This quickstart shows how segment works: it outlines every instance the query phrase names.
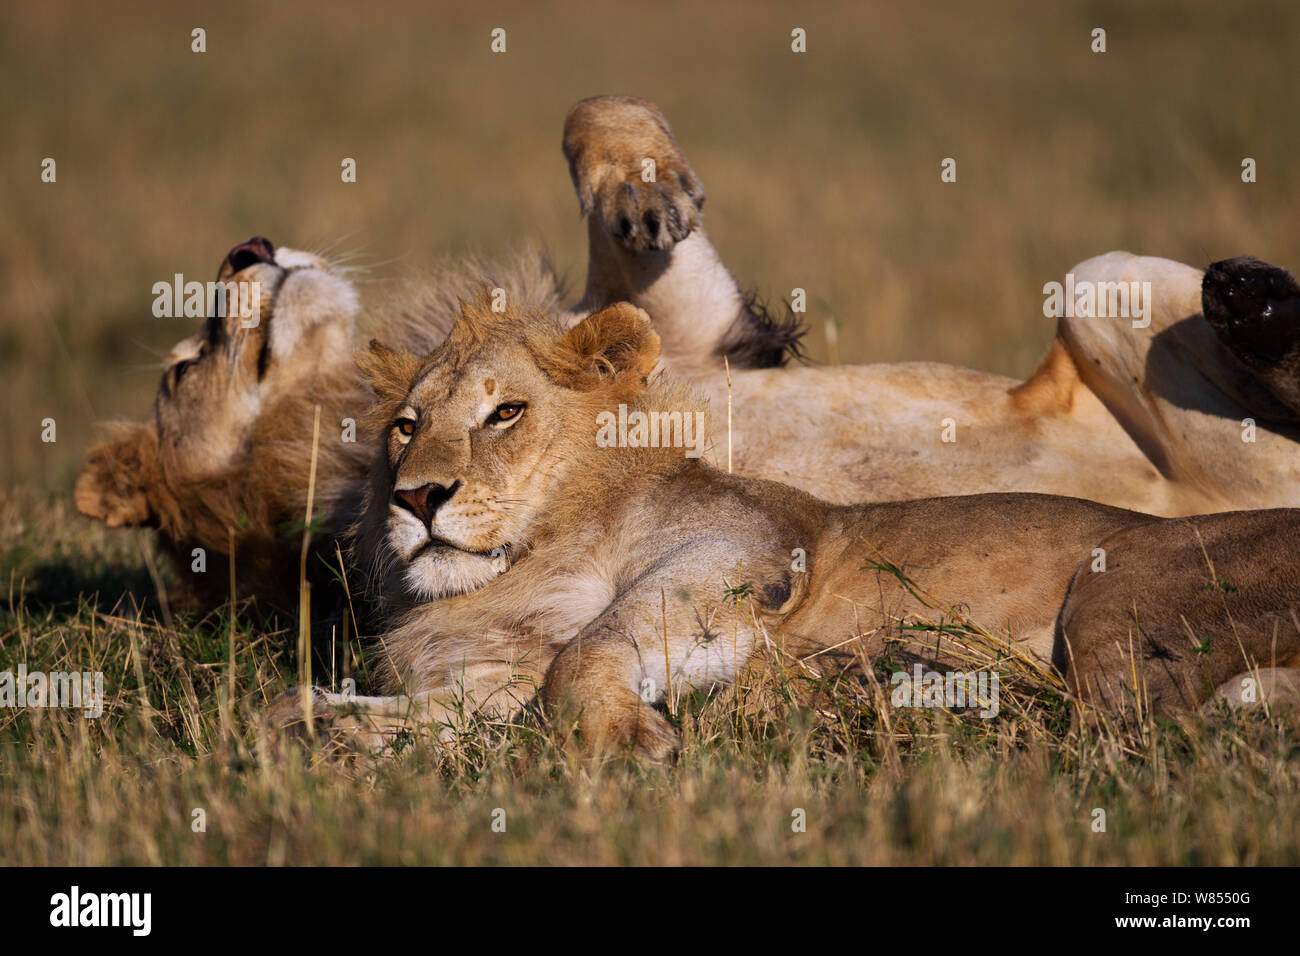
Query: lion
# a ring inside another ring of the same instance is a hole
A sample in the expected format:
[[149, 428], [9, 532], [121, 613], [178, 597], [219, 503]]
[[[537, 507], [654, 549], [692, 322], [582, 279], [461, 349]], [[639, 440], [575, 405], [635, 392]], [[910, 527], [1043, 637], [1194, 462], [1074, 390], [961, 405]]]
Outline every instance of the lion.
[[[318, 405], [326, 430], [364, 410], [369, 400], [350, 357], [358, 300], [353, 286], [318, 256], [280, 248], [258, 237], [233, 247], [219, 269], [217, 280], [261, 288], [256, 322], [233, 309], [211, 315], [197, 333], [179, 342], [168, 356], [149, 422], [117, 425], [110, 440], [93, 448], [73, 491], [78, 510], [111, 526], [154, 525], [177, 568], [190, 568], [195, 547], [206, 550], [206, 571], [188, 576], [182, 598], [201, 607], [211, 607], [227, 596], [228, 560], [235, 561], [240, 596], [257, 596], [271, 609], [297, 608], [299, 534], [288, 537], [294, 522], [304, 523], [311, 463], [315, 462], [316, 513], [328, 526], [343, 527], [352, 516], [356, 476], [365, 466], [366, 450], [326, 439], [313, 457], [313, 425]], [[315, 578], [321, 563], [314, 559], [309, 566]]]
[[[239, 597], [256, 598], [267, 610], [294, 612], [299, 602], [299, 557], [310, 486], [313, 500], [311, 576], [319, 587], [336, 579], [339, 533], [353, 522], [364, 488], [370, 449], [350, 439], [374, 397], [351, 359], [359, 328], [421, 355], [439, 344], [458, 314], [460, 302], [492, 288], [520, 307], [557, 311], [573, 323], [593, 307], [628, 298], [654, 305], [665, 344], [663, 365], [683, 375], [725, 361], [736, 370], [781, 365], [799, 352], [800, 328], [791, 318], [772, 314], [731, 280], [711, 286], [692, 282], [705, 262], [720, 270], [720, 260], [698, 225], [705, 193], [656, 108], [616, 97], [596, 109], [576, 109], [566, 130], [565, 151], [586, 218], [591, 246], [588, 282], [581, 298], [568, 307], [565, 286], [545, 255], [529, 250], [494, 262], [474, 255], [449, 262], [362, 314], [358, 293], [343, 271], [321, 256], [275, 245], [259, 236], [232, 247], [219, 268], [218, 281], [260, 287], [260, 321], [254, 324], [234, 311], [209, 317], [199, 331], [171, 349], [148, 422], [114, 425], [109, 440], [92, 448], [73, 492], [79, 511], [112, 527], [154, 525], [182, 575], [182, 600], [204, 609], [228, 599], [228, 559], [234, 556]], [[627, 184], [614, 172], [644, 155], [656, 159], [659, 182]], [[207, 553], [206, 572], [188, 573], [194, 547]]]
[[[1049, 660], [1063, 632], [1093, 655], [1068, 671], [1074, 687], [1128, 679], [1130, 661], [1102, 654], [1117, 632], [1090, 628], [1088, 615], [1107, 615], [1088, 591], [1110, 589], [1110, 573], [1083, 584], [1078, 570], [1106, 547], [1124, 584], [1159, 588], [1169, 608], [1188, 608], [1207, 577], [1181, 565], [1171, 577], [1160, 555], [1183, 546], [1187, 519], [1165, 519], [1080, 499], [1027, 493], [1001, 493], [839, 506], [777, 482], [726, 472], [693, 453], [686, 422], [706, 419], [708, 402], [679, 380], [657, 373], [659, 339], [647, 313], [627, 303], [606, 307], [573, 326], [546, 312], [494, 311], [483, 301], [468, 305], [442, 345], [423, 358], [374, 344], [358, 358], [379, 399], [367, 417], [378, 449], [358, 534], [361, 549], [402, 582], [405, 605], [383, 637], [377, 673], [390, 697], [356, 698], [324, 691], [290, 691], [271, 708], [274, 723], [289, 727], [308, 719], [375, 749], [390, 735], [426, 723], [451, 731], [466, 711], [510, 718], [535, 695], [547, 713], [579, 712], [583, 749], [590, 753], [626, 750], [653, 760], [669, 759], [678, 747], [677, 733], [656, 705], [684, 692], [733, 683], [763, 646], [815, 673], [874, 662], [887, 652], [960, 665], [933, 635], [899, 645], [889, 639], [901, 621], [960, 603], [965, 617], [1002, 631], [1012, 652]], [[1259, 629], [1252, 618], [1238, 655], [1224, 652], [1202, 676], [1155, 698], [1166, 711], [1204, 703], [1219, 685], [1241, 681], [1259, 661], [1300, 666], [1300, 628]], [[1294, 558], [1277, 558], [1291, 573], [1272, 585], [1270, 571], [1241, 560], [1232, 565], [1275, 616], [1300, 598]], [[1262, 527], [1300, 529], [1300, 510], [1190, 519], [1210, 540], [1222, 526], [1245, 539]], [[1128, 568], [1128, 553], [1149, 541], [1158, 557]]]
[[[358, 316], [354, 288], [323, 260], [254, 240], [232, 249], [221, 274], [275, 282], [286, 261], [312, 264], [293, 273], [294, 297], [276, 296], [264, 309], [267, 327], [311, 330], [276, 338], [211, 321], [174, 351], [149, 423], [131, 426], [93, 451], [75, 490], [79, 510], [112, 525], [157, 523], [170, 550], [184, 558], [195, 545], [225, 555], [233, 539], [241, 590], [280, 608], [296, 606], [297, 527], [303, 524], [314, 445], [318, 470], [317, 510], [335, 532], [354, 520], [365, 482], [366, 448], [342, 440], [344, 420], [358, 421], [373, 397], [345, 357], [359, 324], [391, 345], [419, 355], [436, 348], [458, 315], [458, 303], [490, 287], [521, 308], [555, 309], [568, 324], [620, 300], [648, 311], [662, 343], [660, 362], [731, 419], [707, 453], [742, 474], [784, 482], [838, 504], [1001, 491], [1060, 493], [1163, 516], [1296, 504], [1300, 487], [1296, 402], [1284, 383], [1295, 359], [1286, 321], [1298, 290], [1286, 272], [1249, 259], [1219, 262], [1206, 272], [1166, 260], [1110, 253], [1073, 268], [1076, 281], [1102, 287], [1149, 282], [1145, 329], [1123, 320], [1065, 317], [1041, 367], [1025, 382], [968, 369], [922, 362], [828, 368], [795, 363], [801, 329], [788, 318], [774, 317], [736, 283], [702, 226], [704, 190], [657, 106], [631, 97], [598, 97], [576, 103], [565, 121], [563, 148], [590, 237], [586, 288], [573, 306], [545, 260], [527, 254], [501, 266], [475, 262], [449, 267], [412, 296]], [[177, 434], [205, 435], [222, 453], [186, 452], [171, 443]], [[246, 341], [242, 363], [228, 363], [229, 344]], [[318, 533], [313, 539], [326, 559], [335, 540]], [[316, 404], [321, 406], [320, 440], [313, 443]], [[217, 593], [224, 573], [202, 579]]]
[[1091, 561], [1076, 570], [1057, 622], [1052, 661], [1085, 709], [1121, 721], [1174, 714], [1200, 707], [1209, 697], [1235, 708], [1263, 704], [1294, 706], [1300, 699], [1300, 571], [1294, 545], [1300, 534], [1300, 510], [1276, 509], [1172, 519], [1152, 525], [1121, 529], [1096, 543], [1105, 563], [1096, 569]]

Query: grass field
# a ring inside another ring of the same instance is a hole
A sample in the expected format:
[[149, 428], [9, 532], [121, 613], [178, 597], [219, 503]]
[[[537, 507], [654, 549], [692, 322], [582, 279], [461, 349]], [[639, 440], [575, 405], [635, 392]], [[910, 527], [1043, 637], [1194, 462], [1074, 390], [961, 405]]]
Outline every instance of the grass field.
[[[1246, 252], [1287, 266], [1300, 263], [1297, 100], [1300, 8], [1288, 3], [1025, 3], [975, 5], [826, 3], [798, 13], [772, 3], [504, 4], [225, 4], [193, 11], [161, 4], [9, 4], [0, 9], [1, 155], [0, 334], [0, 668], [103, 670], [110, 704], [101, 721], [57, 711], [0, 711], [0, 863], [590, 862], [595, 863], [1300, 863], [1300, 763], [1293, 726], [1263, 715], [1119, 732], [1071, 733], [1065, 707], [1045, 677], [1009, 693], [998, 719], [915, 713], [890, 725], [871, 696], [843, 687], [811, 704], [801, 683], [756, 677], [743, 693], [701, 702], [683, 721], [687, 744], [676, 769], [582, 765], [565, 756], [563, 727], [484, 727], [444, 752], [421, 743], [380, 767], [275, 759], [255, 746], [257, 707], [292, 677], [286, 639], [235, 619], [236, 703], [226, 707], [228, 619], [164, 621], [156, 595], [167, 574], [147, 532], [107, 532], [73, 513], [70, 484], [101, 421], [144, 416], [157, 384], [157, 358], [190, 330], [189, 320], [152, 318], [152, 285], [177, 273], [206, 281], [232, 243], [258, 233], [288, 245], [339, 250], [363, 268], [367, 296], [447, 254], [543, 241], [579, 287], [585, 241], [558, 144], [564, 112], [577, 98], [630, 92], [659, 102], [710, 193], [705, 223], [735, 274], [773, 299], [808, 289], [812, 357], [827, 360], [826, 323], [836, 324], [841, 362], [934, 358], [1021, 376], [1032, 368], [1054, 331], [1042, 312], [1042, 287], [1081, 259], [1117, 247], [1198, 264]], [[507, 53], [489, 53], [491, 28], [507, 29]], [[808, 30], [808, 53], [789, 52], [793, 27]], [[939, 182], [944, 157], [958, 160], [957, 183]], [[1107, 29], [1108, 52], [1090, 52], [1092, 28]], [[340, 182], [342, 158], [357, 159], [358, 182]], [[207, 30], [207, 53], [191, 53], [191, 29]], [[1258, 182], [1241, 182], [1242, 158], [1257, 160]], [[57, 160], [57, 182], [40, 181], [44, 157]], [[40, 441], [44, 418], [57, 420], [57, 442]], [[193, 809], [206, 811], [206, 833], [191, 830]], [[491, 829], [495, 809], [506, 811], [506, 833]], [[806, 833], [791, 830], [797, 808], [806, 811]]]
[[1006, 662], [999, 716], [893, 708], [863, 682], [821, 684], [760, 669], [735, 691], [688, 702], [680, 717], [686, 747], [678, 765], [668, 769], [616, 761], [598, 765], [575, 759], [566, 728], [527, 717], [510, 726], [475, 722], [448, 748], [413, 740], [392, 759], [368, 762], [327, 760], [320, 750], [277, 752], [263, 738], [257, 711], [293, 680], [293, 634], [257, 629], [235, 615], [234, 712], [226, 706], [231, 627], [225, 612], [163, 624], [148, 570], [152, 545], [144, 532], [87, 531], [58, 503], [24, 513], [8, 505], [2, 516], [11, 579], [8, 609], [0, 625], [0, 670], [99, 670], [105, 674], [106, 714], [94, 721], [73, 710], [0, 710], [0, 859], [7, 864], [589, 863], [596, 864], [971, 864], [1300, 865], [1300, 758], [1295, 723], [1277, 715], [1254, 714], [1070, 731], [1070, 714], [1053, 678]]

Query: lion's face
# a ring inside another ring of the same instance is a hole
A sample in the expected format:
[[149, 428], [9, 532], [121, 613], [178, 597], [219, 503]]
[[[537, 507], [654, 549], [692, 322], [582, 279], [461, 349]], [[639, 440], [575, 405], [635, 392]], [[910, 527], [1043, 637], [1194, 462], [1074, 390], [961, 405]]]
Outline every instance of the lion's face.
[[[125, 429], [116, 440], [91, 450], [91, 459], [77, 482], [76, 499], [79, 510], [112, 526], [146, 523], [157, 519], [162, 485], [177, 489], [237, 470], [256, 430], [276, 431], [269, 419], [285, 414], [285, 398], [308, 387], [311, 380], [349, 368], [357, 299], [354, 288], [316, 255], [283, 248], [276, 250], [266, 239], [256, 238], [234, 247], [219, 267], [218, 280], [242, 291], [244, 315], [232, 300], [223, 311], [208, 318], [198, 332], [175, 345], [167, 359], [150, 421]], [[299, 423], [279, 422], [280, 433], [291, 433]]]
[[227, 317], [211, 316], [197, 333], [176, 344], [168, 358], [155, 402], [154, 415], [162, 455], [173, 473], [199, 477], [226, 467], [235, 459], [259, 415], [284, 393], [330, 364], [345, 366], [349, 355], [357, 302], [356, 291], [318, 256], [285, 248], [274, 251], [268, 241], [256, 239], [236, 247], [221, 265], [217, 281], [257, 288], [258, 314], [247, 318], [231, 308]]
[[558, 388], [545, 377], [520, 345], [487, 351], [480, 348], [463, 357], [440, 353], [419, 377], [389, 425], [384, 446], [393, 482], [387, 524], [388, 544], [406, 566], [407, 581], [416, 592], [430, 596], [476, 589], [504, 568], [508, 550], [525, 544], [535, 502], [543, 496], [548, 476], [556, 467], [553, 438], [564, 411]]
[[624, 303], [598, 313], [567, 332], [555, 317], [494, 314], [482, 307], [470, 307], [444, 344], [422, 362], [372, 343], [371, 351], [358, 357], [381, 399], [375, 413], [382, 449], [366, 512], [373, 542], [399, 570], [403, 586], [421, 600], [477, 590], [508, 569], [510, 559], [528, 549], [539, 514], [570, 472], [580, 466], [594, 444], [595, 410], [641, 389], [658, 355], [658, 342], [644, 313]]

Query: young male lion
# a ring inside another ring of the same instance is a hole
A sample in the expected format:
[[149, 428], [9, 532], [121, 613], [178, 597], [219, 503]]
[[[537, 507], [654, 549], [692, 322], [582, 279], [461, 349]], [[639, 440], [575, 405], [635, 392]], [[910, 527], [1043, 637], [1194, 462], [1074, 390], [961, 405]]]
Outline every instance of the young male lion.
[[[459, 302], [495, 288], [514, 306], [562, 313], [573, 323], [593, 308], [628, 298], [653, 308], [665, 343], [663, 365], [682, 376], [727, 363], [735, 370], [783, 365], [797, 350], [800, 331], [796, 322], [771, 317], [753, 297], [741, 292], [698, 225], [704, 192], [657, 109], [642, 101], [614, 97], [577, 104], [566, 126], [565, 151], [588, 226], [591, 253], [584, 297], [566, 311], [564, 286], [544, 256], [526, 252], [494, 263], [470, 257], [445, 264], [418, 286], [360, 313], [358, 293], [342, 273], [322, 257], [253, 238], [232, 248], [218, 271], [218, 281], [259, 287], [260, 313], [255, 324], [233, 309], [209, 317], [197, 333], [177, 343], [167, 361], [149, 421], [115, 426], [110, 440], [92, 448], [74, 491], [78, 510], [111, 526], [156, 525], [186, 585], [185, 596], [206, 607], [227, 598], [227, 558], [233, 541], [239, 593], [271, 609], [290, 610], [298, 605], [298, 567], [310, 476], [315, 462], [313, 577], [326, 582], [325, 564], [335, 564], [335, 535], [355, 520], [370, 450], [351, 438], [372, 397], [351, 359], [358, 328], [421, 355], [440, 343], [459, 312]], [[655, 158], [658, 182], [625, 179], [624, 170], [644, 157]], [[190, 574], [192, 548], [208, 552], [206, 572]]]
[[[774, 482], [728, 473], [690, 454], [687, 426], [706, 406], [688, 387], [653, 374], [660, 344], [647, 314], [628, 304], [613, 305], [572, 326], [542, 312], [494, 311], [470, 304], [444, 343], [423, 359], [375, 344], [359, 359], [380, 398], [368, 417], [379, 444], [358, 540], [407, 596], [405, 610], [383, 637], [377, 675], [397, 697], [352, 699], [317, 689], [309, 704], [315, 718], [374, 747], [385, 735], [425, 720], [452, 726], [465, 708], [507, 717], [537, 690], [545, 707], [577, 706], [587, 749], [625, 748], [659, 759], [676, 749], [676, 733], [654, 704], [687, 688], [705, 689], [736, 680], [761, 644], [817, 673], [873, 661], [882, 654], [902, 618], [960, 604], [966, 617], [1004, 635], [1021, 652], [1047, 658], [1058, 638], [1079, 648], [1067, 671], [1082, 697], [1128, 679], [1132, 662], [1103, 652], [1122, 635], [1102, 609], [1100, 633], [1079, 622], [1094, 612], [1080, 577], [1102, 548], [1114, 548], [1122, 577], [1134, 540], [1181, 547], [1189, 528], [1300, 531], [1300, 511], [1169, 520], [1057, 495], [997, 494], [840, 506]], [[1147, 705], [1164, 712], [1192, 706], [1262, 662], [1300, 663], [1300, 635], [1294, 627], [1275, 634], [1253, 627], [1208, 667], [1185, 666], [1166, 653], [1180, 679], [1159, 686]], [[1185, 608], [1208, 577], [1180, 567], [1175, 586], [1148, 562], [1145, 582], [1175, 607]], [[894, 646], [893, 653], [955, 664], [949, 646], [931, 636]], [[1262, 594], [1273, 615], [1300, 600], [1300, 581], [1293, 575]], [[290, 691], [272, 709], [280, 725], [302, 721], [304, 696]], [[1262, 574], [1243, 564], [1253, 602]], [[1061, 611], [1072, 581], [1081, 598]]]
[[[1129, 319], [1062, 318], [1058, 338], [1038, 371], [1026, 382], [929, 362], [852, 367], [783, 367], [798, 336], [794, 326], [769, 319], [739, 288], [701, 228], [703, 189], [656, 106], [630, 97], [601, 97], [577, 103], [566, 119], [563, 146], [588, 227], [590, 253], [586, 293], [569, 311], [552, 272], [534, 256], [496, 267], [470, 263], [434, 276], [422, 294], [396, 308], [374, 310], [362, 319], [380, 339], [420, 355], [437, 345], [456, 316], [457, 300], [499, 287], [515, 307], [562, 310], [567, 322], [622, 299], [648, 310], [663, 344], [663, 366], [693, 384], [715, 409], [730, 408], [731, 428], [719, 432], [709, 457], [745, 474], [783, 481], [840, 504], [1005, 490], [1066, 494], [1163, 515], [1300, 504], [1300, 409], [1285, 383], [1296, 356], [1295, 285], [1283, 271], [1242, 259], [1219, 263], [1207, 273], [1165, 260], [1110, 253], [1073, 268], [1076, 284], [1150, 283], [1148, 328], [1134, 329]], [[78, 509], [111, 525], [156, 523], [173, 551], [186, 557], [194, 545], [224, 555], [233, 536], [240, 590], [282, 607], [297, 605], [296, 570], [317, 404], [321, 406], [316, 509], [336, 531], [356, 515], [366, 449], [346, 441], [346, 421], [359, 419], [371, 398], [346, 357], [358, 311], [354, 289], [322, 260], [255, 240], [232, 249], [222, 276], [258, 280], [282, 291], [265, 302], [260, 330], [215, 318], [176, 348], [158, 393], [152, 422], [129, 427], [93, 451], [75, 490]], [[196, 584], [219, 597], [227, 576], [211, 562]], [[643, 180], [644, 159], [654, 159], [655, 181]]]

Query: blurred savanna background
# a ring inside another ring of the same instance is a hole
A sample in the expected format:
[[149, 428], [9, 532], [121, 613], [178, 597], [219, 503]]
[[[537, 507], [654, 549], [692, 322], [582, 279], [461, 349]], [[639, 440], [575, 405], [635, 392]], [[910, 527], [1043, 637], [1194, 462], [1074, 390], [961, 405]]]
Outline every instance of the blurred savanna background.
[[[319, 850], [318, 861], [887, 862], [1296, 862], [1297, 770], [1290, 752], [1253, 731], [1093, 750], [1048, 744], [1063, 727], [1058, 710], [1033, 711], [1009, 738], [981, 730], [968, 761], [944, 747], [913, 776], [900, 775], [896, 744], [860, 756], [848, 728], [819, 738], [802, 723], [779, 731], [772, 777], [742, 759], [648, 788], [547, 789], [570, 766], [550, 751], [526, 772], [492, 762], [500, 737], [466, 757], [445, 792], [398, 775], [380, 797], [364, 781], [332, 789], [283, 769], [217, 797], [224, 766], [203, 763], [224, 728], [193, 661], [224, 659], [211, 633], [100, 617], [127, 584], [145, 596], [154, 589], [145, 532], [106, 532], [72, 513], [70, 484], [102, 421], [147, 415], [165, 351], [199, 323], [151, 316], [154, 282], [213, 278], [225, 250], [251, 235], [347, 257], [369, 298], [449, 254], [543, 244], [580, 291], [586, 241], [558, 143], [566, 109], [580, 97], [633, 93], [659, 103], [709, 193], [704, 223], [736, 276], [773, 300], [807, 289], [810, 357], [851, 363], [929, 358], [1025, 376], [1053, 336], [1041, 289], [1081, 259], [1116, 248], [1198, 264], [1246, 253], [1289, 267], [1300, 265], [1300, 123], [1300, 5], [1290, 2], [820, 3], [803, 8], [764, 2], [551, 3], [305, 2], [50, 3], [0, 5], [0, 222], [0, 561], [5, 661], [74, 659], [118, 628], [105, 662], [121, 685], [152, 696], [155, 724], [107, 746], [70, 718], [39, 752], [1, 758], [0, 799], [27, 809], [5, 818], [33, 842], [0, 830], [0, 846], [29, 846], [33, 860], [81, 862], [277, 862]], [[517, 786], [555, 804], [544, 831], [492, 845], [464, 830]], [[753, 819], [799, 799], [840, 822], [837, 839], [790, 844], [787, 809], [758, 826]], [[203, 798], [249, 828], [194, 844], [185, 809]], [[1121, 843], [1071, 829], [1101, 795], [1127, 810]], [[646, 829], [630, 840], [600, 828], [620, 814], [640, 814]], [[154, 744], [158, 715], [175, 707], [170, 742]], [[951, 727], [926, 725], [916, 739], [955, 740]], [[1044, 811], [1017, 829], [1015, 814], [1029, 800]], [[957, 183], [940, 182], [940, 162], [956, 159]], [[340, 182], [343, 158], [356, 159], [357, 183]], [[490, 32], [506, 29], [507, 52], [491, 53]], [[359, 851], [337, 836], [369, 826]], [[1257, 161], [1257, 183], [1241, 182], [1243, 158]], [[41, 442], [42, 419], [56, 419], [57, 442]], [[806, 30], [807, 53], [791, 52], [793, 28]], [[57, 182], [41, 182], [43, 158], [57, 161]], [[206, 53], [191, 52], [191, 30], [206, 30]], [[1001, 777], [1017, 739], [1032, 744]], [[1106, 30], [1106, 53], [1092, 52], [1094, 28]], [[301, 788], [292, 810], [279, 800], [285, 786]], [[253, 663], [240, 686], [270, 679]], [[1240, 761], [1247, 739], [1269, 755]], [[9, 724], [10, 745], [31, 728]], [[405, 830], [417, 810], [427, 831]], [[33, 610], [23, 590], [46, 596]]]
[[[709, 191], [705, 224], [737, 277], [775, 299], [808, 289], [811, 356], [826, 360], [825, 321], [838, 323], [841, 362], [934, 358], [1020, 376], [1030, 371], [1053, 333], [1040, 289], [1082, 259], [1116, 247], [1201, 264], [1246, 252], [1283, 265], [1300, 263], [1297, 95], [1300, 91], [1300, 9], [1289, 3], [819, 3], [803, 9], [760, 3], [367, 3], [91, 4], [56, 2], [0, 8], [0, 59], [4, 232], [0, 256], [0, 486], [67, 486], [99, 420], [144, 415], [157, 383], [157, 358], [197, 323], [151, 316], [152, 284], [177, 274], [207, 282], [228, 247], [251, 235], [347, 255], [371, 286], [418, 272], [444, 254], [542, 243], [580, 289], [586, 240], [558, 144], [565, 111], [577, 99], [601, 93], [632, 93], [658, 102]], [[57, 419], [57, 444], [40, 442], [40, 420]], [[507, 29], [507, 53], [489, 52], [492, 28]], [[1242, 158], [1258, 161], [1258, 183], [1241, 183]], [[342, 158], [357, 159], [358, 182], [340, 182]], [[957, 160], [957, 183], [940, 183], [940, 161]], [[791, 53], [791, 29], [807, 30], [807, 53]], [[40, 181], [42, 158], [57, 160], [57, 183]], [[207, 53], [190, 52], [193, 28], [206, 29]], [[1090, 52], [1095, 27], [1106, 29], [1107, 53]]]

